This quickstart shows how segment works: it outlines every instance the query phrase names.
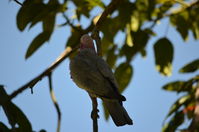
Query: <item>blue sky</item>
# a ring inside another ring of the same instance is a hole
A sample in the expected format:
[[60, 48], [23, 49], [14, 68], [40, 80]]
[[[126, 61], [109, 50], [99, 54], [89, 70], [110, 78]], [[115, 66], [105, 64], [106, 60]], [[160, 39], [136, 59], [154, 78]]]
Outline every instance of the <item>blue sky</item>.
[[[198, 41], [195, 41], [191, 35], [189, 39], [186, 43], [183, 42], [179, 34], [170, 26], [166, 36], [169, 38], [174, 45], [174, 49], [175, 53], [173, 63], [173, 73], [171, 77], [162, 77], [155, 69], [153, 49], [153, 44], [157, 39], [165, 36], [165, 31], [167, 27], [168, 20], [165, 20], [154, 28], [158, 36], [152, 39], [151, 39], [147, 47], [147, 58], [143, 59], [139, 54], [132, 63], [134, 70], [132, 81], [123, 94], [128, 100], [123, 104], [134, 121], [134, 125], [132, 126], [116, 127], [112, 120], [106, 121], [104, 120], [102, 107], [99, 105], [100, 114], [99, 124], [98, 124], [100, 132], [133, 132], [144, 132], [148, 131], [153, 132], [161, 131], [162, 123], [171, 105], [179, 95], [172, 93], [163, 91], [161, 87], [168, 82], [176, 80], [187, 79], [195, 75], [193, 74], [179, 74], [178, 71], [183, 65], [199, 57], [198, 51], [199, 49]], [[64, 49], [67, 38], [70, 33], [70, 29], [67, 27], [56, 29], [49, 42], [45, 44], [31, 57], [27, 60], [25, 60], [25, 54], [29, 44], [36, 35], [41, 32], [41, 25], [38, 25], [30, 30], [26, 29], [23, 33], [19, 31], [16, 26], [16, 15], [20, 6], [13, 2], [8, 2], [8, 0], [3, 0], [0, 4], [0, 56], [1, 63], [0, 66], [0, 84], [6, 85], [6, 92], [11, 93], [47, 68], [59, 55]], [[70, 132], [87, 131], [92, 131], [92, 121], [90, 118], [91, 102], [86, 92], [78, 88], [72, 81], [69, 74], [69, 61], [67, 59], [53, 72], [53, 85], [58, 102], [61, 108], [62, 116], [61, 132], [70, 131]], [[31, 94], [30, 90], [27, 90], [18, 96], [13, 100], [25, 113], [33, 125], [33, 129], [37, 131], [41, 129], [45, 129], [49, 132], [55, 132], [56, 128], [57, 120], [56, 112], [49, 95], [48, 80], [45, 78], [34, 86], [34, 94]], [[0, 110], [0, 120], [6, 123], [8, 122], [2, 110]], [[116, 40], [120, 40], [120, 35]], [[98, 104], [101, 104], [100, 99]]]

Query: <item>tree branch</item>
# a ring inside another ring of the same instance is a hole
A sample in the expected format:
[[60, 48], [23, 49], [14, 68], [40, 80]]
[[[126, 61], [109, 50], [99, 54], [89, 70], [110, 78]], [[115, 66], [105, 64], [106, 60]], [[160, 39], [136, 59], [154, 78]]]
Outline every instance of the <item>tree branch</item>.
[[23, 6], [23, 4], [17, 0], [12, 0], [14, 1], [21, 6]]
[[53, 90], [52, 81], [52, 73], [50, 72], [48, 76], [49, 84], [49, 89], [52, 101], [56, 109], [58, 118], [57, 129], [57, 131], [55, 132], [60, 132], [61, 122], [61, 113], [58, 103], [57, 103], [55, 95]]
[[99, 35], [99, 31], [100, 27], [105, 20], [109, 14], [113, 13], [113, 11], [120, 5], [118, 4], [124, 0], [112, 0], [111, 2], [105, 9], [100, 17], [92, 31], [92, 34], [91, 35], [94, 40], [95, 40], [97, 47], [97, 52], [99, 56], [102, 56], [101, 47], [101, 40]]
[[91, 118], [93, 121], [93, 132], [98, 132], [98, 120], [97, 120], [99, 117], [98, 112], [100, 111], [97, 109], [98, 103], [97, 102], [97, 98], [95, 97], [93, 97], [89, 94], [90, 97], [92, 102], [92, 107]]
[[39, 81], [44, 77], [48, 75], [62, 62], [68, 57], [68, 56], [79, 48], [79, 45], [77, 46], [73, 49], [69, 47], [64, 50], [63, 52], [56, 60], [52, 65], [39, 75], [24, 85], [15, 91], [11, 94], [10, 95], [10, 100], [17, 96], [17, 95], [25, 90], [30, 87], [31, 88]]

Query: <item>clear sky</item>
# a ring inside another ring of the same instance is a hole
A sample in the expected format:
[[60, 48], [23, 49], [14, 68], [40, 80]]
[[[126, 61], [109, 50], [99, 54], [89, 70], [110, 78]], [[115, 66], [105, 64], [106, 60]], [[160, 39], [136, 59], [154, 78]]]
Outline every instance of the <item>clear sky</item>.
[[[166, 20], [154, 28], [157, 33], [157, 37], [151, 39], [147, 47], [147, 58], [143, 59], [139, 54], [132, 63], [134, 70], [133, 78], [130, 84], [123, 94], [128, 100], [123, 104], [134, 121], [134, 125], [130, 126], [116, 127], [111, 119], [107, 122], [104, 120], [102, 107], [99, 105], [100, 114], [99, 124], [98, 124], [100, 132], [159, 132], [161, 129], [163, 121], [171, 105], [179, 95], [172, 93], [163, 91], [161, 87], [168, 82], [180, 79], [188, 79], [195, 75], [191, 74], [179, 74], [178, 71], [183, 65], [199, 57], [199, 46], [198, 41], [195, 41], [191, 35], [189, 39], [186, 43], [183, 42], [179, 34], [171, 27], [169, 27], [167, 37], [171, 40], [174, 45], [175, 54], [173, 64], [173, 73], [171, 77], [162, 77], [155, 69], [153, 47], [154, 42], [165, 35], [165, 31], [167, 27], [168, 20]], [[6, 85], [6, 90], [9, 94], [43, 71], [45, 69], [55, 60], [64, 49], [66, 41], [70, 33], [70, 29], [68, 27], [56, 29], [49, 42], [45, 44], [31, 57], [27, 60], [25, 60], [25, 54], [29, 44], [36, 35], [41, 32], [41, 25], [38, 25], [31, 30], [27, 29], [23, 32], [19, 31], [16, 26], [16, 15], [20, 6], [13, 2], [8, 2], [8, 0], [1, 0], [0, 5], [0, 84]], [[69, 74], [69, 61], [67, 59], [53, 72], [53, 84], [56, 96], [62, 112], [61, 132], [92, 132], [92, 121], [90, 118], [91, 102], [86, 92], [78, 88], [72, 81]], [[48, 84], [48, 80], [45, 78], [34, 86], [34, 95], [28, 90], [16, 97], [13, 101], [22, 109], [29, 119], [35, 131], [38, 131], [43, 128], [49, 132], [55, 132], [57, 123], [57, 114], [50, 98]], [[8, 123], [7, 119], [0, 108], [0, 121]], [[120, 40], [120, 36], [116, 39]], [[100, 99], [98, 104], [101, 104]]]

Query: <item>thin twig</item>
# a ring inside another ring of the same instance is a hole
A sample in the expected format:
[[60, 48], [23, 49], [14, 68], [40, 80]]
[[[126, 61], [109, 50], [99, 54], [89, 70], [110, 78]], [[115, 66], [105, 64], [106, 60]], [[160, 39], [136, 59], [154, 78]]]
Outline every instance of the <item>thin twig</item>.
[[17, 95], [25, 90], [30, 87], [30, 88], [34, 86], [39, 81], [44, 77], [46, 76], [56, 68], [59, 64], [65, 60], [68, 56], [79, 48], [79, 45], [77, 46], [73, 49], [69, 47], [64, 50], [63, 52], [56, 60], [52, 65], [39, 75], [27, 83], [21, 87], [19, 88], [11, 94], [10, 95], [10, 100], [17, 96]]
[[56, 109], [58, 118], [57, 129], [57, 131], [55, 132], [60, 132], [61, 124], [61, 112], [58, 104], [53, 90], [52, 81], [52, 73], [50, 72], [48, 76], [49, 84], [49, 89], [52, 101]]
[[97, 98], [95, 97], [93, 97], [89, 94], [90, 97], [92, 102], [92, 107], [91, 118], [93, 121], [93, 132], [98, 132], [98, 120], [97, 120], [99, 117], [98, 112], [100, 111], [96, 108], [98, 107]]
[[[100, 56], [102, 56], [101, 45], [101, 40], [99, 34], [100, 27], [105, 20], [109, 14], [113, 13], [114, 10], [119, 6], [119, 2], [123, 1], [121, 0], [112, 0], [110, 4], [106, 7], [96, 24], [92, 31], [91, 37], [95, 40], [97, 47], [97, 54]], [[92, 101], [93, 111], [92, 109], [91, 117], [93, 121], [93, 132], [98, 132], [98, 122], [97, 120], [99, 116], [98, 117], [98, 112], [99, 110], [97, 108], [97, 98], [90, 96], [90, 97]]]
[[21, 6], [23, 6], [23, 4], [17, 0], [12, 0], [14, 1]]

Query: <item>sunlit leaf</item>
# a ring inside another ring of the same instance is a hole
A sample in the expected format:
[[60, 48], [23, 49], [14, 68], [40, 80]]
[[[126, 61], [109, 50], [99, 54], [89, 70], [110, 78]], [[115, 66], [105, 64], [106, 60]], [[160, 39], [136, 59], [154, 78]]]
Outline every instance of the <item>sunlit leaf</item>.
[[133, 46], [133, 39], [131, 35], [131, 31], [130, 26], [131, 25], [127, 24], [127, 30], [126, 37], [126, 41], [128, 46], [131, 47]]
[[178, 111], [179, 111], [179, 109], [183, 106], [187, 106], [190, 102], [191, 104], [191, 102], [194, 98], [190, 95], [186, 95], [184, 96], [179, 98], [171, 107], [169, 111], [169, 113], [168, 113], [166, 118], [168, 118], [170, 116], [174, 113]]
[[170, 76], [172, 72], [172, 66], [173, 54], [174, 52], [172, 43], [166, 38], [162, 38], [158, 40], [154, 45], [154, 51], [155, 57], [156, 69], [162, 74], [166, 76]]
[[187, 64], [178, 71], [181, 73], [185, 73], [194, 72], [198, 70], [199, 68], [199, 59], [195, 60], [191, 62], [188, 64]]
[[176, 82], [172, 82], [167, 84], [163, 86], [163, 89], [169, 91], [174, 91], [179, 92], [184, 91], [183, 86], [184, 86], [186, 82], [182, 81], [174, 81]]
[[123, 92], [128, 85], [132, 77], [133, 73], [133, 69], [131, 65], [127, 63], [123, 63], [121, 64], [116, 68], [115, 73], [114, 73], [119, 86], [119, 91], [122, 92]]
[[25, 58], [27, 59], [28, 58], [39, 48], [43, 45], [41, 44], [44, 44], [44, 42], [48, 41], [50, 37], [51, 33], [49, 32], [43, 32], [41, 33], [33, 40], [28, 48], [28, 50], [27, 50]]

